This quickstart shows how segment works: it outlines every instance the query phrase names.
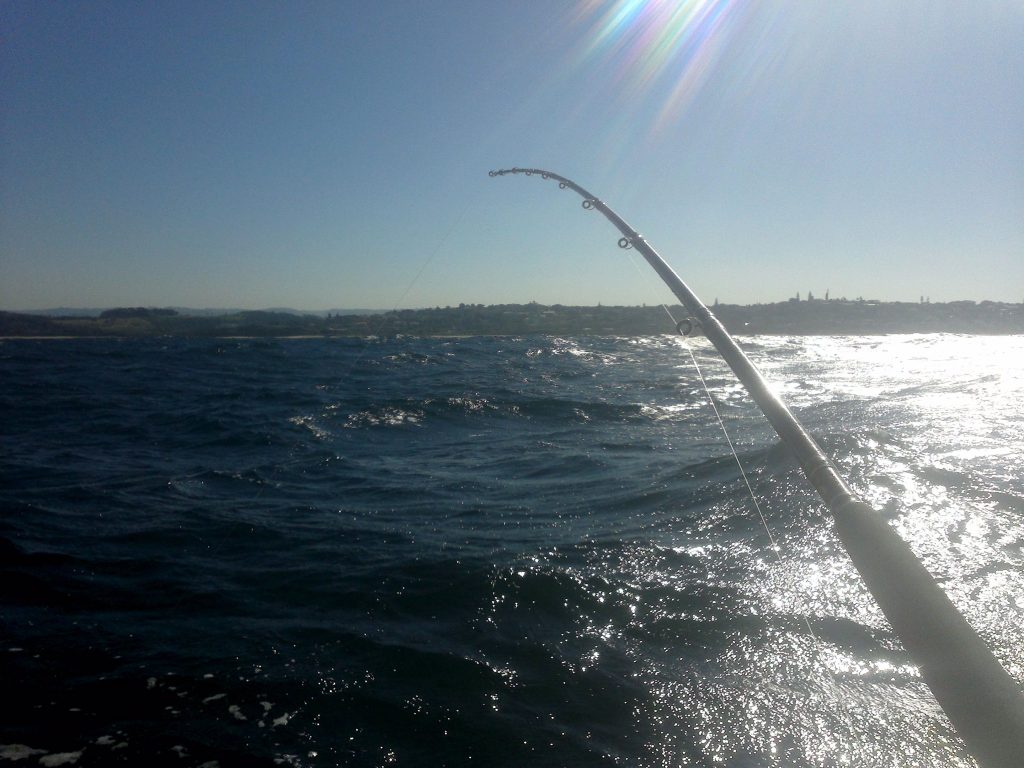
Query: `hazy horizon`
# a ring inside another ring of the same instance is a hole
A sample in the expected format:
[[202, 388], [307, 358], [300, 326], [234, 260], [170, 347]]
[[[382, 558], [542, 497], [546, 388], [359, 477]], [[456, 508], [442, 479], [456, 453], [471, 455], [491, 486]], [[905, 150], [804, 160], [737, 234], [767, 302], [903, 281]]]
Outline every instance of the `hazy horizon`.
[[[526, 305], [536, 303], [547, 306], [586, 307], [606, 306], [611, 307], [635, 307], [669, 305], [679, 305], [678, 299], [669, 298], [662, 302], [642, 302], [634, 304], [611, 304], [603, 302], [592, 304], [573, 304], [565, 302], [503, 302], [491, 304], [476, 302], [458, 302], [453, 304], [382, 308], [333, 307], [329, 308], [307, 308], [282, 306], [218, 307], [202, 307], [182, 305], [158, 305], [126, 304], [96, 307], [69, 306], [14, 309], [0, 308], [0, 311], [29, 314], [68, 314], [77, 312], [95, 314], [112, 309], [171, 309], [185, 313], [210, 314], [254, 311], [279, 312], [314, 315], [325, 315], [329, 313], [356, 315], [361, 313], [378, 314], [401, 310], [420, 311], [424, 310], [457, 308], [461, 305], [474, 306]], [[1002, 301], [991, 299], [952, 299], [938, 302], [928, 297], [913, 299], [884, 300], [869, 296], [862, 297], [830, 296], [830, 301], [860, 301], [890, 304], [911, 304], [924, 303], [940, 304], [961, 302], [1011, 304], [1024, 304], [1024, 298], [1020, 301]], [[709, 307], [719, 304], [738, 306], [749, 306], [785, 303], [792, 297], [760, 302], [741, 303], [716, 298], [706, 302]], [[825, 296], [815, 294], [812, 298], [816, 301], [826, 301]], [[800, 302], [809, 301], [805, 291], [800, 297]]]
[[672, 299], [645, 265], [635, 270], [610, 224], [580, 207], [578, 197], [538, 178], [488, 178], [487, 170], [513, 166], [550, 168], [591, 189], [637, 228], [706, 302], [771, 303], [807, 290], [886, 301], [1021, 300], [1024, 290], [1024, 46], [1024, 6], [1011, 0], [761, 5], [734, 0], [591, 0], [553, 4], [482, 4], [459, 0], [430, 4], [210, 4], [186, 1], [173, 4], [7, 4], [0, 11], [0, 84], [0, 306], [10, 311], [64, 306], [409, 307], [512, 303], [638, 305]]

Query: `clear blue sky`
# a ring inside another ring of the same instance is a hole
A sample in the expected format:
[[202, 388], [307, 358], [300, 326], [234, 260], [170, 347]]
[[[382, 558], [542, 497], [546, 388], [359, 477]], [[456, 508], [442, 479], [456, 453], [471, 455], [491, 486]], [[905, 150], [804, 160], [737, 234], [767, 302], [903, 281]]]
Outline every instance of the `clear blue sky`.
[[611, 2], [498, 1], [50, 3], [10, 0], [0, 5], [0, 308], [149, 306], [343, 308], [515, 302], [633, 304], [658, 302], [668, 295], [615, 246], [617, 232], [556, 185], [522, 177], [490, 179], [488, 169], [513, 166], [548, 167], [589, 187], [641, 231], [706, 301], [777, 301], [799, 292], [891, 300], [1024, 299], [1024, 4], [1016, 0], [939, 0]]

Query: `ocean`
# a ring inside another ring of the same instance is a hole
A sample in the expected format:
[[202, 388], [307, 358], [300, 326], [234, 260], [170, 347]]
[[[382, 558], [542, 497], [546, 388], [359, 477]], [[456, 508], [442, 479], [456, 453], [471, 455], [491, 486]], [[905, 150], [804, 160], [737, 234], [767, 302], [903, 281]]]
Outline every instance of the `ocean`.
[[[825, 513], [786, 450], [706, 341], [654, 336], [573, 338], [5, 340], [0, 349], [0, 765], [191, 766], [974, 766], [861, 583]], [[864, 337], [745, 337], [740, 342], [858, 492], [896, 526], [1017, 681], [1024, 673], [1024, 336], [940, 335]], [[765, 517], [762, 524], [687, 353], [691, 344]]]

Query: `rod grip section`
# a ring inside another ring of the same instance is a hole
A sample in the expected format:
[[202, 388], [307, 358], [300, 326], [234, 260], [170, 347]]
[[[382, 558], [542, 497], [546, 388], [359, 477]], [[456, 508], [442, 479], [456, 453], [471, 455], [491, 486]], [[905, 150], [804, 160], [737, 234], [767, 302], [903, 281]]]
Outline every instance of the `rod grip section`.
[[919, 666], [922, 676], [973, 755], [984, 768], [1020, 768], [1024, 763], [1024, 701], [1020, 690], [907, 545], [871, 507], [861, 501], [847, 500], [833, 510], [837, 533], [866, 584], [898, 636]]

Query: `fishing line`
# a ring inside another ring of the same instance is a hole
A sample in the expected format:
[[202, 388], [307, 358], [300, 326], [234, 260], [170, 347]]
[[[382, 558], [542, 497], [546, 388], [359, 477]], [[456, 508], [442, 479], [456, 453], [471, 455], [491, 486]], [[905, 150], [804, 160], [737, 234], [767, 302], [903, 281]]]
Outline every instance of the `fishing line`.
[[830, 512], [841, 542], [879, 608], [922, 671], [923, 679], [971, 752], [982, 764], [1019, 768], [1024, 748], [1024, 697], [1019, 682], [1013, 678], [904, 539], [879, 514], [853, 492], [834, 463], [801, 424], [717, 318], [644, 238], [596, 195], [565, 177], [544, 169], [515, 167], [489, 171], [491, 177], [522, 174], [556, 181], [561, 189], [570, 189], [583, 198], [583, 208], [601, 213], [621, 234], [619, 248], [635, 248], [692, 315], [703, 324], [704, 335], [725, 360], [784, 443], [791, 449], [804, 474]]
[[[770, 543], [776, 560], [780, 568], [784, 568], [779, 547], [753, 490], [747, 474], [707, 383], [705, 377], [685, 334], [680, 331], [679, 338], [690, 359], [699, 379], [707, 400], [716, 418], [753, 504]], [[816, 647], [819, 641], [805, 613], [802, 618], [806, 628]], [[677, 321], [668, 306], [663, 301], [661, 305], [675, 328], [679, 330], [682, 321]], [[626, 251], [630, 262], [645, 281], [650, 279], [649, 274], [641, 269], [631, 254]]]
[[[390, 314], [394, 314], [410, 293], [416, 284], [461, 223], [474, 198], [468, 198], [453, 221], [422, 262], [412, 279], [407, 283], [402, 293], [393, 305], [391, 310], [378, 316], [377, 331], [383, 324], [383, 319]], [[355, 358], [351, 360], [341, 374], [341, 379], [347, 379], [366, 355], [371, 345], [370, 339], [365, 339]], [[281, 469], [304, 460], [302, 459], [293, 459], [280, 464], [277, 464], [265, 484], [260, 487], [253, 499], [259, 499], [265, 487], [270, 484]], [[374, 319], [372, 315], [369, 323], [370, 337], [378, 335], [373, 331]], [[293, 456], [297, 448], [293, 447], [291, 452]], [[326, 458], [319, 463], [328, 462]], [[302, 424], [308, 427], [303, 419]]]
[[[389, 312], [378, 316], [382, 318], [397, 311], [398, 307], [402, 304], [426, 270], [460, 224], [473, 201], [468, 198], [465, 204], [446, 231], [428, 255]], [[363, 346], [356, 358], [349, 364], [346, 374], [350, 374], [365, 355], [369, 348], [369, 344]], [[371, 329], [374, 321], [371, 317], [370, 323]], [[378, 328], [382, 323], [378, 323]]]
[[[410, 292], [462, 221], [474, 199], [469, 198], [456, 217], [430, 252], [393, 306], [390, 313], [394, 313]], [[289, 458], [283, 462], [275, 463], [271, 472], [265, 480], [260, 481], [260, 486], [252, 497], [250, 503], [259, 500], [268, 486], [272, 486], [279, 473], [286, 468], [307, 462], [306, 458], [296, 456], [299, 444], [293, 444], [289, 452]], [[354, 369], [365, 356], [371, 345], [370, 339], [364, 339], [365, 342], [355, 357], [341, 374], [341, 379], [348, 379]], [[171, 476], [169, 484], [201, 476], [209, 472], [217, 473], [218, 469], [212, 468], [195, 473]], [[169, 607], [173, 610], [179, 607], [192, 596], [183, 594]], [[230, 476], [240, 476], [245, 470], [226, 472]], [[321, 465], [330, 461], [331, 457], [318, 460], [315, 465]], [[258, 467], [251, 467], [250, 470], [257, 474], [258, 481]], [[373, 321], [371, 317], [370, 325], [372, 330]], [[307, 426], [304, 419], [300, 424]], [[332, 458], [344, 458], [336, 456]]]
[[472, 199], [468, 199], [453, 222], [423, 263], [396, 303], [392, 311], [397, 310], [398, 305], [402, 303], [420, 277], [461, 222], [472, 202]]

